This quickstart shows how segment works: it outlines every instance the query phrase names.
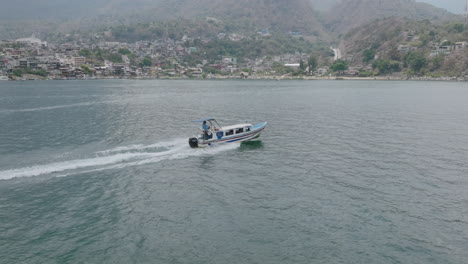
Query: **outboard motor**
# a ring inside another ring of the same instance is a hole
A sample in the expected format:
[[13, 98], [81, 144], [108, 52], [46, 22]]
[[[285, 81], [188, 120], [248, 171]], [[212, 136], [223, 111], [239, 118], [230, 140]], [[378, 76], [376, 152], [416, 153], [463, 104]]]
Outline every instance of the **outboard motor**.
[[190, 138], [189, 140], [189, 144], [191, 148], [198, 148], [198, 139], [196, 138]]

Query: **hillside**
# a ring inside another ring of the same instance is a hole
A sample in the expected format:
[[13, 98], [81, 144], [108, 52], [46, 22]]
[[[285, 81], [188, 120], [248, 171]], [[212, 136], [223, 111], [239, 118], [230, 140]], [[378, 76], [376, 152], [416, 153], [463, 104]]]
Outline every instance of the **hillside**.
[[239, 0], [235, 1], [219, 0], [189, 0], [177, 8], [178, 9], [170, 14], [176, 17], [193, 18], [204, 16], [214, 17], [220, 20], [226, 20], [231, 21], [236, 24], [243, 24], [248, 27], [260, 29], [268, 29], [284, 31], [301, 31], [309, 33], [318, 32], [322, 32], [322, 26], [318, 20], [315, 12], [309, 0]]
[[[153, 9], [154, 17], [162, 17], [166, 20], [172, 16], [178, 16], [191, 17], [198, 14], [205, 13], [202, 11], [211, 11], [211, 6], [218, 6], [216, 9], [220, 6], [239, 7], [239, 3], [247, 7], [253, 5], [253, 10], [255, 10], [255, 6], [262, 3], [267, 5], [274, 1], [268, 0], [234, 1], [230, 0], [214, 0], [210, 1], [198, 0], [83, 0], [79, 1], [65, 0], [18, 0], [14, 1], [3, 1], [0, 11], [0, 21], [53, 20], [71, 20], [107, 15], [128, 14], [134, 12]], [[344, 6], [349, 6], [349, 0], [307, 0], [302, 2], [310, 2], [316, 11], [328, 11], [339, 2], [345, 2]], [[461, 13], [463, 8], [463, 3], [457, 4], [444, 0], [421, 0], [417, 2], [425, 2], [435, 4], [439, 6], [444, 6], [450, 10], [455, 10]], [[408, 1], [393, 0], [388, 2], [394, 2], [395, 7], [398, 8], [398, 2], [402, 2], [402, 7], [408, 7]], [[374, 0], [366, 4], [371, 4], [372, 2], [385, 4], [386, 1], [378, 0]], [[286, 1], [282, 0], [283, 3], [294, 4], [298, 0]], [[425, 6], [423, 12], [427, 12], [428, 5]], [[356, 6], [354, 3], [350, 6]]]
[[[21, 9], [20, 3], [31, 2], [26, 0], [20, 0], [7, 4], [14, 12], [14, 16], [5, 9], [0, 9], [0, 20], [7, 20], [0, 29], [0, 38], [12, 38], [30, 35], [34, 33], [40, 36], [49, 29], [53, 32], [68, 32], [76, 30], [83, 31], [117, 25], [128, 25], [158, 21], [195, 20], [204, 19], [209, 16], [228, 25], [232, 28], [251, 31], [267, 29], [273, 31], [287, 32], [292, 31], [299, 31], [309, 35], [319, 36], [324, 33], [322, 23], [318, 20], [319, 15], [314, 9], [310, 0], [239, 0], [235, 1], [227, 0], [134, 0], [130, 2], [123, 0], [84, 0], [76, 4], [64, 5], [52, 0], [41, 0], [34, 2], [27, 8]], [[60, 10], [52, 15], [50, 10]]]
[[[59, 20], [78, 19], [106, 15], [128, 14], [145, 10], [150, 10], [154, 12], [154, 17], [166, 19], [183, 16], [187, 18], [216, 11], [222, 11], [223, 13], [231, 7], [238, 11], [240, 7], [245, 10], [257, 11], [259, 6], [274, 5], [278, 3], [292, 6], [299, 2], [301, 6], [305, 3], [312, 4], [316, 10], [326, 10], [330, 8], [340, 0], [320, 1], [322, 0], [294, 0], [290, 1], [258, 0], [245, 1], [217, 0], [205, 1], [207, 0], [102, 0], [83, 0], [79, 1], [63, 0], [17, 0], [15, 1], [3, 1], [0, 11], [0, 21], [51, 20]], [[303, 11], [311, 9], [307, 7]], [[280, 9], [277, 11], [284, 11], [284, 9]]]
[[39, 20], [52, 21], [88, 20], [99, 17], [106, 23], [110, 18], [132, 22], [172, 20], [183, 18], [190, 19], [207, 16], [223, 19], [242, 21], [262, 27], [272, 27], [287, 30], [298, 28], [302, 30], [307, 30], [311, 27], [315, 28], [320, 26], [316, 18], [316, 12], [312, 6], [312, 2], [320, 2], [316, 0], [243, 0], [157, 0], [87, 0], [75, 1], [53, 0], [19, 0], [3, 3], [0, 12], [0, 19], [2, 23], [23, 21], [35, 21]]
[[324, 40], [332, 40], [333, 37], [378, 18], [395, 16], [400, 17], [405, 17], [417, 20], [426, 19], [433, 21], [452, 19], [454, 15], [442, 9], [412, 0], [332, 0], [328, 1], [314, 0], [155, 0], [83, 0], [79, 1], [61, 0], [18, 0], [3, 3], [0, 12], [0, 39], [17, 38], [35, 34], [45, 39], [53, 33], [60, 32], [65, 33], [78, 31], [83, 32], [114, 26], [131, 25], [156, 21], [197, 20], [212, 17], [226, 25], [226, 30], [254, 31], [267, 29], [271, 31], [286, 32], [293, 31]]
[[[372, 65], [376, 67], [379, 61], [399, 63], [404, 71], [409, 58], [414, 55], [419, 57], [424, 64], [419, 73], [430, 74], [442, 73], [449, 76], [461, 74], [468, 69], [468, 50], [467, 46], [468, 36], [468, 27], [464, 27], [462, 23], [453, 23], [435, 24], [428, 21], [418, 21], [402, 18], [386, 18], [377, 20], [348, 32], [344, 37], [341, 46], [342, 52], [347, 59], [350, 65], [364, 67], [367, 65]], [[457, 42], [465, 42], [464, 46], [456, 46]]]
[[454, 18], [455, 16], [451, 13], [443, 9], [435, 7], [429, 4], [417, 2], [414, 0], [343, 0], [327, 13], [327, 28], [330, 30], [342, 33], [347, 32], [351, 29], [365, 24], [379, 18], [396, 17], [407, 18], [415, 20], [422, 20], [427, 19], [433, 22], [440, 21], [446, 21]]

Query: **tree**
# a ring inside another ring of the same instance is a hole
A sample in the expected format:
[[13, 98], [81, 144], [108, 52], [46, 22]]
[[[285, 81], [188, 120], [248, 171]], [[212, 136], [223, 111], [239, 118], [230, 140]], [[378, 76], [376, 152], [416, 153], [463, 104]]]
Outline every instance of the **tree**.
[[18, 77], [22, 77], [23, 72], [21, 71], [23, 70], [17, 69], [13, 70], [13, 74], [12, 72], [13, 75]]
[[405, 65], [406, 65], [411, 68], [414, 72], [418, 73], [422, 71], [421, 70], [427, 66], [428, 62], [423, 53], [419, 52], [410, 52], [412, 53], [408, 53], [405, 57]]
[[374, 60], [376, 53], [377, 52], [373, 49], [368, 49], [364, 51], [363, 56], [363, 62], [367, 64], [368, 63], [373, 60]]
[[434, 57], [431, 61], [432, 66], [429, 68], [433, 71], [434, 71], [440, 68], [442, 65], [445, 59], [444, 56], [439, 55], [439, 56]]
[[216, 69], [218, 68], [212, 67], [208, 67], [204, 69], [205, 72], [211, 74], [219, 74], [221, 73], [220, 70]]
[[82, 49], [81, 51], [80, 49], [79, 55], [85, 57], [89, 57], [91, 55], [91, 51], [88, 49]]
[[310, 58], [308, 60], [309, 74], [315, 71], [318, 65], [317, 58], [314, 56], [310, 56]]
[[252, 74], [252, 69], [250, 68], [244, 68], [240, 71], [245, 72], [251, 74]]
[[103, 53], [101, 49], [99, 48], [95, 48], [97, 49], [94, 49], [95, 58], [101, 61], [105, 60], [104, 59]]
[[123, 61], [122, 56], [118, 54], [110, 54], [108, 58], [108, 59], [114, 63], [122, 63]]
[[152, 59], [148, 56], [147, 56], [143, 59], [142, 64], [143, 66], [148, 67], [152, 66]]
[[378, 69], [380, 75], [381, 74], [386, 74], [394, 72], [397, 72], [401, 70], [400, 67], [400, 63], [397, 61], [393, 61], [384, 59], [380, 59], [375, 61], [374, 62], [372, 65], [374, 69]]
[[454, 24], [453, 24], [450, 30], [450, 31], [458, 33], [462, 33], [465, 29], [465, 25], [460, 23], [456, 23]]
[[126, 48], [120, 48], [118, 52], [119, 54], [126, 55], [130, 55], [131, 53], [131, 51]]
[[343, 71], [347, 70], [348, 68], [347, 62], [343, 60], [338, 60], [334, 62], [330, 67], [334, 72]]
[[447, 40], [445, 41], [440, 45], [443, 46], [449, 46], [454, 44], [450, 41]]
[[299, 68], [303, 71], [306, 69], [306, 65], [302, 59], [300, 60], [300, 64]]
[[14, 76], [21, 77], [24, 75], [22, 74], [27, 74], [36, 75], [40, 76], [45, 77], [48, 75], [47, 71], [46, 71], [42, 69], [38, 69], [27, 68], [23, 69], [15, 69], [12, 73]]
[[437, 40], [436, 39], [437, 34], [434, 30], [430, 30], [430, 32], [428, 34], [428, 40], [433, 41]]
[[87, 65], [81, 65], [82, 70], [87, 74], [89, 75], [92, 74], [93, 70]]

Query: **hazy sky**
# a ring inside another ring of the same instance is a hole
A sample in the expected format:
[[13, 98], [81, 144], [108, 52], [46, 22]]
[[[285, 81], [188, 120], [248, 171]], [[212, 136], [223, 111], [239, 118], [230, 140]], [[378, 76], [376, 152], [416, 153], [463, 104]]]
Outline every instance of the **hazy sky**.
[[420, 2], [424, 2], [432, 4], [439, 7], [442, 7], [454, 13], [455, 13], [459, 14], [464, 13], [466, 0], [417, 0]]

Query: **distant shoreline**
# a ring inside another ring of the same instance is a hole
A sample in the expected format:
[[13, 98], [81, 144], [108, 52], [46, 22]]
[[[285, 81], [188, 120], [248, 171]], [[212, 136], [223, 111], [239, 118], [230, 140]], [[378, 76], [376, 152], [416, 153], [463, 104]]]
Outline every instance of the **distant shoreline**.
[[424, 76], [420, 77], [411, 77], [405, 78], [393, 76], [358, 77], [342, 76], [324, 76], [320, 77], [310, 76], [253, 76], [246, 78], [235, 76], [227, 76], [217, 75], [215, 76], [208, 76], [207, 78], [175, 77], [159, 77], [161, 78], [153, 77], [103, 77], [95, 78], [97, 77], [87, 78], [47, 78], [36, 76], [29, 76], [19, 79], [7, 80], [11, 82], [16, 81], [62, 80], [119, 80], [117, 79], [126, 80], [274, 80], [278, 81], [285, 80], [307, 80], [311, 81], [318, 80], [341, 80], [372, 81], [428, 81], [451, 82], [468, 82], [468, 77], [439, 77], [437, 78]]

